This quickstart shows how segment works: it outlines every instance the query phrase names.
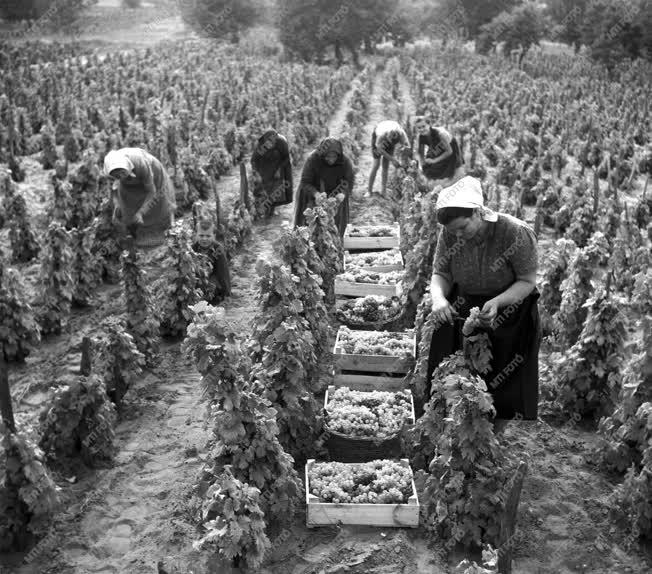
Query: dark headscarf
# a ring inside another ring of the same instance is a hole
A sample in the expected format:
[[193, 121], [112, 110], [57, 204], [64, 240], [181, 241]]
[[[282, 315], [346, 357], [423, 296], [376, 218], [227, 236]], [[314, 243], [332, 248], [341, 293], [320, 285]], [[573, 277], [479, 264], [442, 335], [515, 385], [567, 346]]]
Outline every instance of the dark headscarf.
[[343, 163], [344, 159], [343, 147], [341, 142], [339, 139], [332, 137], [327, 137], [322, 140], [316, 149], [317, 154], [323, 159], [330, 152], [335, 152], [338, 156], [336, 161], [334, 165], [338, 165]]

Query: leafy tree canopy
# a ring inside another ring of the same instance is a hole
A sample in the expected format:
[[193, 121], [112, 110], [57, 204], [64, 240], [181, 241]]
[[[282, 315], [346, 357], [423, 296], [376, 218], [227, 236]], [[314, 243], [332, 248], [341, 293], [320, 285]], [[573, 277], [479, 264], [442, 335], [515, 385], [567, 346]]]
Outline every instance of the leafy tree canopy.
[[214, 38], [227, 39], [236, 42], [241, 32], [257, 23], [261, 14], [259, 7], [254, 0], [185, 0], [181, 6], [182, 17], [185, 22], [202, 35]]

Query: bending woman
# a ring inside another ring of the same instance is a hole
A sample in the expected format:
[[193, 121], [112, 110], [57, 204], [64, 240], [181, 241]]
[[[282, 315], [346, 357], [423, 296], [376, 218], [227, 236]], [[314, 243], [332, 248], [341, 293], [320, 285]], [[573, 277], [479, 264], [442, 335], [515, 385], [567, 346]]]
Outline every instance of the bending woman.
[[308, 157], [304, 166], [296, 196], [294, 222], [294, 226], [305, 226], [306, 222], [304, 213], [305, 209], [313, 207], [315, 202], [315, 194], [324, 191], [329, 198], [343, 192], [345, 198], [340, 204], [336, 213], [335, 222], [341, 238], [343, 237], [349, 218], [349, 202], [350, 194], [354, 184], [354, 175], [353, 166], [349, 158], [344, 155], [341, 142], [335, 138], [325, 138], [319, 145]]
[[463, 172], [463, 157], [458, 143], [444, 127], [432, 127], [430, 123], [424, 116], [418, 116], [415, 120], [415, 128], [418, 134], [418, 155], [422, 170], [425, 176], [432, 180], [448, 179], [461, 176]]
[[253, 192], [255, 205], [257, 214], [262, 217], [268, 217], [274, 214], [274, 207], [290, 204], [292, 200], [293, 188], [292, 167], [287, 139], [271, 128], [259, 138], [251, 158], [252, 171], [260, 177], [259, 181], [255, 182]]
[[442, 359], [462, 348], [462, 322], [454, 318], [466, 319], [472, 307], [481, 307], [481, 320], [489, 332], [493, 356], [490, 373], [485, 378], [489, 392], [493, 395], [498, 420], [519, 416], [534, 421], [538, 415], [538, 357], [541, 333], [537, 301], [539, 294], [536, 288], [537, 256], [537, 239], [533, 230], [523, 221], [506, 214], [492, 212], [484, 207], [480, 180], [467, 176], [440, 192], [437, 202], [437, 218], [444, 227], [439, 234], [431, 283], [432, 313], [440, 326], [433, 333], [429, 357], [426, 401], [430, 397], [431, 375]]
[[110, 151], [104, 159], [104, 172], [119, 183], [111, 190], [114, 203], [114, 220], [119, 221], [129, 228], [134, 226], [137, 230], [136, 244], [142, 246], [154, 246], [164, 243], [164, 232], [173, 224], [176, 205], [174, 189], [170, 178], [165, 168], [157, 158], [140, 148], [124, 148]]

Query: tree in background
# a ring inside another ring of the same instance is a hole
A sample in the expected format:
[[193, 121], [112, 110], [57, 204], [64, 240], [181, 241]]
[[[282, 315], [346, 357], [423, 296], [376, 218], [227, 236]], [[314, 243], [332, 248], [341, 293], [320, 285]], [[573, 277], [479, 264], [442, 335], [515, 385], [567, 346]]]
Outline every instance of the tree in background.
[[546, 12], [553, 25], [550, 38], [553, 41], [565, 42], [578, 51], [581, 45], [582, 35], [581, 25], [583, 16], [589, 0], [548, 0], [546, 8]]
[[254, 0], [185, 0], [180, 6], [183, 20], [200, 34], [214, 38], [227, 39], [233, 42], [237, 42], [240, 32], [252, 26], [258, 21], [260, 14], [257, 4]]
[[69, 24], [80, 10], [94, 2], [94, 0], [3, 0], [0, 4], [0, 16], [9, 20], [35, 20], [42, 17], [47, 19], [47, 24], [52, 24], [56, 27]]
[[624, 58], [634, 58], [641, 57], [652, 60], [652, 3], [646, 0], [548, 0], [546, 12], [554, 25], [551, 36], [552, 40], [566, 42], [574, 46], [577, 51], [583, 43], [589, 48], [592, 57], [611, 66]]
[[513, 7], [519, 4], [520, 0], [441, 0], [439, 7], [435, 13], [435, 23], [445, 24], [447, 22], [458, 22], [462, 23], [468, 37], [473, 38], [478, 36], [483, 25], [488, 23], [503, 11], [508, 11]]
[[537, 44], [542, 39], [547, 28], [546, 18], [541, 7], [533, 2], [526, 2], [508, 11], [502, 12], [480, 28], [480, 33], [475, 47], [481, 52], [485, 52], [494, 47], [500, 42], [504, 42], [503, 50], [505, 54], [509, 54], [512, 50], [522, 47], [520, 58], [521, 60], [532, 45]]
[[[581, 24], [582, 42], [589, 48], [592, 57], [610, 66], [626, 57], [635, 58], [642, 55], [643, 39], [644, 32], [641, 27], [638, 17], [645, 12], [650, 13], [650, 7], [645, 5], [647, 1], [641, 2], [637, 0], [594, 0], [589, 4], [583, 15]], [[652, 32], [648, 29], [645, 33], [648, 37], [652, 37]]]
[[314, 59], [321, 60], [326, 49], [333, 46], [338, 63], [343, 61], [342, 47], [351, 52], [354, 63], [358, 64], [358, 52], [363, 43], [368, 50], [374, 42], [393, 36], [401, 41], [406, 38], [408, 27], [402, 11], [389, 0], [358, 0], [334, 2], [330, 0], [279, 0], [277, 18], [281, 40], [287, 51], [304, 59]]

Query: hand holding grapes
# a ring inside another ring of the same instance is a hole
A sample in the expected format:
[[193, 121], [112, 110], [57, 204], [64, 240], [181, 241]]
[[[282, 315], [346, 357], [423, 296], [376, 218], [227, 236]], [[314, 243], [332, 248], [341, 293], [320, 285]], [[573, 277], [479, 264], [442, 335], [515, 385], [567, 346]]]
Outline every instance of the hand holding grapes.
[[479, 318], [482, 323], [485, 327], [491, 327], [492, 323], [496, 318], [498, 314], [498, 304], [495, 300], [491, 299], [484, 304], [480, 313]]

